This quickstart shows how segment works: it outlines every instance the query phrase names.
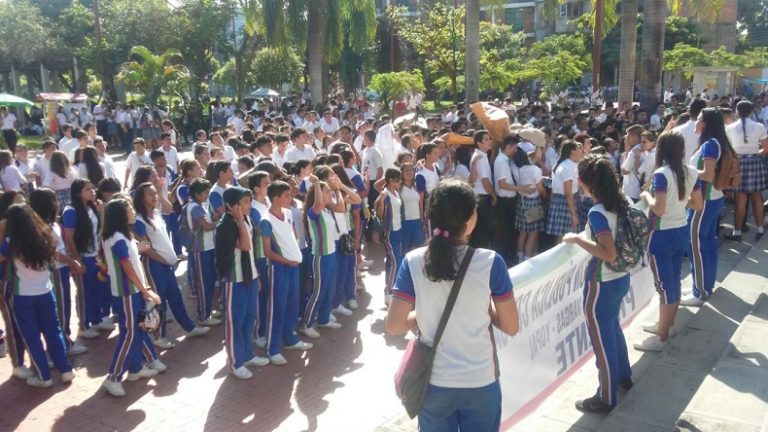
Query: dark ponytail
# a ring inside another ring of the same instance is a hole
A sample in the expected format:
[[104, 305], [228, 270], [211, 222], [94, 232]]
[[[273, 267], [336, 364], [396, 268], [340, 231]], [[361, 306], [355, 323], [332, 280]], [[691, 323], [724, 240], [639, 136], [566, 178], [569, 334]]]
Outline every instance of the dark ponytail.
[[754, 106], [750, 101], [746, 100], [742, 100], [736, 105], [737, 112], [742, 122], [743, 139], [744, 143], [747, 143], [746, 120], [751, 114], [753, 110]]
[[456, 280], [459, 263], [456, 244], [465, 234], [467, 223], [472, 216], [477, 206], [477, 198], [471, 187], [464, 181], [453, 179], [446, 179], [440, 183], [430, 195], [428, 205], [427, 213], [430, 223], [434, 230], [433, 236], [429, 239], [425, 256], [425, 273], [432, 282], [446, 281]]
[[554, 173], [559, 165], [566, 160], [569, 159], [572, 152], [577, 149], [580, 144], [573, 140], [567, 140], [562, 142], [560, 148], [560, 153], [559, 158], [552, 170], [552, 173]]
[[657, 148], [655, 158], [656, 168], [661, 168], [666, 163], [675, 174], [678, 191], [678, 200], [685, 200], [685, 182], [687, 177], [683, 162], [685, 147], [684, 137], [679, 132], [665, 132], [660, 135], [657, 141]]
[[629, 204], [625, 196], [621, 190], [618, 176], [610, 159], [602, 155], [596, 155], [590, 154], [578, 164], [578, 173], [579, 179], [588, 189], [595, 201], [601, 203], [607, 211], [622, 215], [626, 214]]

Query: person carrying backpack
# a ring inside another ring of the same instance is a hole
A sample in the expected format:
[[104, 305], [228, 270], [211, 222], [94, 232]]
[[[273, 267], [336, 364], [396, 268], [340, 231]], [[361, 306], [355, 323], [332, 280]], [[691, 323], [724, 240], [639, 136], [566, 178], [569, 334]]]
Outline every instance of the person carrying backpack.
[[593, 153], [578, 164], [578, 179], [584, 192], [593, 198], [595, 204], [589, 211], [585, 231], [581, 233], [566, 233], [563, 237], [563, 242], [577, 245], [592, 255], [585, 273], [583, 306], [588, 330], [596, 359], [599, 381], [597, 393], [590, 397], [576, 402], [576, 409], [585, 412], [608, 412], [616, 406], [619, 388], [628, 389], [632, 386], [631, 371], [626, 343], [619, 321], [619, 313], [623, 299], [630, 287], [630, 276], [627, 267], [617, 272], [615, 263], [620, 256], [620, 247], [614, 239], [618, 239], [619, 226], [629, 217], [629, 204], [619, 185], [617, 174], [609, 158]]
[[730, 161], [737, 157], [726, 134], [722, 113], [715, 108], [705, 108], [699, 115], [696, 121], [696, 132], [700, 134], [699, 145], [690, 162], [699, 172], [699, 183], [705, 206], [700, 210], [689, 209], [687, 218], [690, 231], [690, 245], [688, 253], [693, 283], [692, 295], [682, 298], [680, 304], [684, 306], [701, 306], [712, 293], [717, 272], [719, 248], [717, 230], [718, 220], [724, 206], [724, 195], [718, 184], [722, 187], [721, 174], [730, 170], [730, 164], [726, 163], [726, 159]]

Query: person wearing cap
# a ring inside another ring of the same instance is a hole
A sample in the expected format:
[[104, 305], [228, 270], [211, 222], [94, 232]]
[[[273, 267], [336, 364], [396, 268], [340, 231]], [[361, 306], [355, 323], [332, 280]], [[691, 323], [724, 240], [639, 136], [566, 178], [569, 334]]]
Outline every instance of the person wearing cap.
[[227, 364], [232, 374], [239, 379], [249, 379], [254, 376], [246, 366], [260, 367], [269, 363], [269, 359], [255, 355], [253, 339], [253, 332], [257, 315], [259, 296], [259, 284], [254, 249], [254, 226], [249, 216], [252, 193], [247, 189], [237, 186], [225, 190], [223, 196], [226, 211], [216, 228], [215, 235], [216, 267], [225, 291], [226, 310], [225, 345], [227, 356]]

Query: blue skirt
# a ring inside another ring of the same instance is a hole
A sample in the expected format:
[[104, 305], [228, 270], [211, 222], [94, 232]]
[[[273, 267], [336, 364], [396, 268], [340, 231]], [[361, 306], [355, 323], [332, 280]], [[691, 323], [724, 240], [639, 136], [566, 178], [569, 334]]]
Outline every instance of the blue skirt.
[[[550, 203], [548, 211], [546, 228], [545, 232], [550, 235], [560, 236], [566, 233], [573, 231], [571, 218], [565, 195], [559, 194], [553, 194]], [[578, 196], [574, 194], [574, 199], [578, 208]]]
[[515, 220], [515, 228], [521, 232], [531, 233], [544, 231], [545, 225], [547, 219], [545, 213], [545, 218], [535, 222], [531, 223], [526, 222], [524, 214], [527, 210], [538, 206], [543, 206], [543, 201], [540, 196], [530, 198], [523, 196], [518, 200], [517, 213]]
[[741, 184], [736, 188], [736, 192], [748, 193], [755, 192], [759, 192], [768, 189], [768, 176], [764, 162], [764, 157], [757, 155], [740, 155], [739, 159], [742, 178]]

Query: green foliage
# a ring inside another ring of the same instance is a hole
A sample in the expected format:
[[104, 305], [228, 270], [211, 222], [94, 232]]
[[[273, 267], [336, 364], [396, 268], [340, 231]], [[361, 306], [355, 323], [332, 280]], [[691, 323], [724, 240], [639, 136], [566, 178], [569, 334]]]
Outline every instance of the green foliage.
[[0, 58], [0, 62], [19, 65], [39, 61], [45, 58], [51, 53], [55, 52], [56, 47], [51, 32], [52, 26], [49, 20], [41, 15], [40, 9], [28, 0], [4, 1], [0, 8]]
[[[708, 66], [712, 65], [712, 58], [703, 50], [683, 43], [679, 43], [671, 50], [665, 51], [663, 69], [670, 72], [680, 72], [692, 67], [701, 66]], [[692, 74], [689, 72], [685, 72], [684, 75], [689, 78]]]
[[369, 88], [379, 93], [384, 107], [388, 107], [390, 101], [404, 97], [410, 92], [421, 92], [425, 91], [422, 73], [418, 68], [411, 71], [406, 71], [383, 73], [372, 75]]
[[303, 70], [303, 63], [294, 50], [290, 49], [281, 50], [281, 49], [267, 47], [260, 50], [256, 53], [252, 65], [253, 81], [258, 84], [264, 84], [270, 87], [276, 88], [283, 83], [293, 83], [301, 77]]
[[117, 80], [123, 82], [130, 87], [143, 91], [149, 103], [154, 103], [160, 95], [162, 90], [171, 83], [177, 88], [189, 78], [188, 70], [185, 65], [177, 63], [184, 59], [178, 50], [168, 48], [163, 54], [155, 55], [148, 49], [142, 46], [136, 46], [131, 49], [131, 56], [135, 59], [122, 64]]

